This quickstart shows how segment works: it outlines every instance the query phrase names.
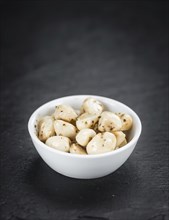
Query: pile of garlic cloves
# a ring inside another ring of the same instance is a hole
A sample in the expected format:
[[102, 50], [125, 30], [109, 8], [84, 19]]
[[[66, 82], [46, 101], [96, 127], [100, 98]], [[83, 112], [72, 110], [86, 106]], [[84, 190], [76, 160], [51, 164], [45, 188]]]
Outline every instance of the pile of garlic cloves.
[[133, 122], [132, 117], [125, 113], [117, 113], [106, 110], [103, 104], [99, 101], [91, 97], [89, 97], [83, 101], [82, 105], [80, 110], [74, 109], [71, 106], [63, 104], [56, 106], [55, 111], [51, 116], [48, 115], [41, 118], [38, 122], [38, 138], [47, 145], [58, 150], [66, 152], [73, 154], [80, 154], [87, 155], [100, 154], [113, 151], [126, 145], [127, 143], [126, 131], [130, 130], [132, 126]]

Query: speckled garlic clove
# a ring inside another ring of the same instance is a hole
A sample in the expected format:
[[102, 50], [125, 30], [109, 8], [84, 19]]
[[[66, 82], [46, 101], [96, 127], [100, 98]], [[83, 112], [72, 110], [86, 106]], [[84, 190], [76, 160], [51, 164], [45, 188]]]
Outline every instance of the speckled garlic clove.
[[92, 129], [85, 128], [85, 129], [80, 130], [76, 136], [76, 139], [77, 143], [84, 147], [87, 146], [88, 142], [96, 135], [96, 132]]
[[98, 127], [99, 131], [103, 132], [106, 131], [117, 131], [121, 129], [122, 125], [121, 119], [117, 115], [113, 113], [108, 111], [104, 111], [101, 115], [101, 118], [99, 119], [99, 123]]
[[45, 141], [50, 137], [55, 135], [54, 127], [53, 122], [54, 124], [54, 120], [53, 117], [49, 116], [46, 116], [44, 117], [39, 120], [38, 127], [38, 136], [41, 141]]
[[76, 133], [76, 127], [73, 125], [69, 123], [62, 120], [56, 120], [55, 122], [54, 120], [54, 125], [55, 133], [58, 135], [67, 137], [71, 139], [75, 139]]
[[118, 115], [120, 118], [122, 122], [122, 126], [121, 129], [122, 131], [126, 131], [130, 129], [132, 127], [133, 121], [131, 116], [127, 114], [123, 113], [118, 113]]
[[79, 130], [81, 130], [85, 128], [92, 128], [98, 120], [98, 116], [97, 115], [93, 115], [86, 113], [85, 113], [81, 115], [77, 118], [76, 125]]
[[97, 133], [101, 132], [98, 130], [98, 122], [97, 122], [92, 129]]
[[88, 154], [100, 154], [108, 152], [115, 150], [116, 146], [116, 138], [114, 134], [109, 132], [103, 132], [105, 133], [100, 133], [93, 137], [93, 138], [88, 144], [86, 149]]
[[83, 110], [88, 113], [94, 115], [94, 114], [99, 115], [103, 112], [104, 107], [102, 103], [99, 101], [93, 98], [88, 98], [84, 100], [82, 107]]
[[124, 140], [125, 142], [125, 138], [127, 136], [121, 131], [116, 131], [112, 133], [116, 136], [117, 143], [116, 141], [116, 148], [117, 148], [121, 145]]
[[84, 148], [83, 148], [76, 143], [73, 143], [70, 147], [70, 153], [74, 154], [78, 154], [87, 155], [87, 154]]
[[48, 138], [46, 142], [46, 146], [47, 145], [60, 151], [69, 152], [70, 148], [70, 144], [71, 142], [69, 138], [61, 136], [55, 136]]
[[127, 143], [126, 137], [123, 142], [117, 147], [115, 148], [118, 149], [126, 145]]
[[59, 119], [64, 120], [68, 122], [70, 122], [75, 121], [78, 116], [74, 109], [71, 106], [67, 105], [60, 105], [56, 106], [56, 108], [54, 114], [55, 119]]

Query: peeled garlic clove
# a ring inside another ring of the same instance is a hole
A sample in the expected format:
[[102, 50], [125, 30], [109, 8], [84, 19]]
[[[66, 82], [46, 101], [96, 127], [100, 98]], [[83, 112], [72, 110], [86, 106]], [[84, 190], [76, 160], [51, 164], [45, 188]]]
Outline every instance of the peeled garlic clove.
[[75, 110], [75, 111], [78, 117], [79, 115], [80, 117], [81, 111], [77, 109], [75, 109]]
[[112, 133], [116, 136], [117, 143], [116, 144], [116, 148], [117, 148], [121, 145], [124, 140], [125, 142], [125, 138], [127, 136], [121, 131], [116, 131]]
[[96, 115], [92, 115], [88, 113], [85, 113], [81, 115], [77, 118], [76, 125], [79, 130], [81, 130], [85, 128], [92, 128], [98, 120], [98, 116]]
[[61, 136], [55, 136], [48, 138], [46, 142], [46, 146], [47, 145], [60, 151], [68, 152], [70, 149], [70, 143], [71, 143], [69, 138]]
[[74, 139], [76, 135], [76, 127], [73, 125], [69, 123], [62, 120], [57, 120], [55, 121], [54, 122], [54, 128], [57, 135], [59, 135], [67, 137], [71, 139]]
[[121, 130], [124, 131], [128, 130], [132, 127], [133, 121], [131, 116], [127, 114], [123, 114], [120, 116], [121, 122], [122, 120], [122, 125]]
[[70, 153], [75, 154], [81, 154], [86, 155], [87, 154], [84, 148], [83, 148], [77, 144], [73, 143], [70, 147]]
[[102, 103], [99, 101], [93, 98], [88, 98], [84, 100], [82, 107], [84, 111], [90, 114], [95, 115], [93, 114], [100, 115], [102, 113], [104, 108]]
[[53, 122], [54, 124], [54, 120], [53, 117], [49, 116], [44, 116], [46, 117], [41, 118], [38, 124], [38, 136], [41, 141], [45, 141], [50, 137], [54, 135], [55, 135], [54, 127]]
[[105, 133], [100, 133], [93, 137], [93, 138], [88, 144], [86, 149], [88, 154], [100, 154], [108, 152], [115, 150], [116, 146], [116, 138], [114, 134], [109, 132], [103, 132]]
[[85, 128], [85, 129], [80, 130], [76, 136], [76, 139], [77, 143], [84, 147], [87, 146], [88, 142], [96, 135], [96, 132], [92, 129]]
[[71, 106], [67, 105], [60, 105], [56, 106], [56, 108], [54, 114], [55, 119], [59, 119], [64, 120], [68, 122], [70, 122], [75, 121], [78, 116], [74, 109]]
[[99, 133], [98, 126], [98, 122], [94, 125], [93, 130], [97, 133]]
[[127, 143], [126, 137], [124, 140], [116, 149], [118, 149], [126, 145]]
[[121, 129], [122, 125], [121, 119], [117, 115], [113, 113], [108, 111], [104, 111], [101, 115], [101, 118], [99, 119], [99, 123], [98, 127], [99, 131], [103, 132], [106, 131], [116, 131]]

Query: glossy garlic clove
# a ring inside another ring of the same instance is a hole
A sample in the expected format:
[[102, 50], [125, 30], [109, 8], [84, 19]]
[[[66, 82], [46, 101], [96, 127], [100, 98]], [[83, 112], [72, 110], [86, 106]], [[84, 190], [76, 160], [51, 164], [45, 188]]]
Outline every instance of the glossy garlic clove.
[[84, 148], [77, 144], [78, 143], [73, 143], [70, 147], [70, 153], [73, 154], [78, 154], [87, 155], [87, 154]]
[[125, 140], [115, 149], [118, 149], [126, 145], [127, 143], [126, 137]]
[[69, 138], [61, 136], [55, 136], [48, 138], [46, 142], [46, 146], [47, 145], [60, 151], [69, 152], [70, 148], [70, 144], [71, 142]]
[[57, 135], [63, 136], [67, 137], [71, 139], [75, 139], [76, 133], [76, 127], [70, 123], [66, 122], [62, 120], [55, 120], [54, 123], [54, 128]]
[[83, 110], [88, 113], [94, 115], [94, 114], [99, 115], [103, 112], [104, 107], [102, 103], [99, 101], [93, 98], [88, 98], [84, 100], [82, 107]]
[[101, 115], [101, 118], [99, 119], [99, 123], [98, 127], [99, 131], [103, 132], [108, 131], [108, 132], [111, 131], [111, 132], [120, 130], [122, 126], [122, 124], [121, 119], [117, 115], [113, 113], [108, 111], [104, 111]]
[[76, 136], [76, 139], [77, 143], [84, 147], [87, 146], [88, 142], [96, 135], [96, 132], [92, 129], [85, 128], [85, 129], [80, 130]]
[[46, 116], [44, 117], [39, 120], [38, 127], [38, 136], [41, 141], [45, 141], [50, 137], [55, 135], [54, 126], [54, 120], [52, 116]]
[[128, 130], [132, 127], [133, 122], [132, 117], [128, 114], [122, 113], [118, 113], [119, 118], [120, 117], [122, 124], [121, 130], [123, 131], [127, 131]]
[[100, 154], [108, 152], [115, 150], [116, 146], [116, 138], [114, 134], [109, 132], [103, 132], [105, 133], [100, 133], [93, 137], [93, 138], [88, 144], [86, 149], [88, 154]]
[[116, 144], [116, 148], [117, 148], [121, 145], [124, 140], [125, 142], [125, 138], [127, 136], [121, 131], [116, 131], [112, 133], [116, 136], [117, 143]]
[[91, 128], [95, 125], [98, 120], [98, 116], [96, 115], [92, 115], [88, 113], [84, 113], [78, 117], [76, 123], [77, 128], [80, 130], [84, 129], [85, 128]]
[[98, 130], [98, 122], [97, 122], [92, 129], [97, 133], [101, 132]]
[[78, 116], [74, 109], [71, 106], [67, 105], [58, 105], [58, 107], [57, 105], [54, 113], [54, 116], [56, 120], [59, 119], [69, 122], [75, 121], [76, 120]]

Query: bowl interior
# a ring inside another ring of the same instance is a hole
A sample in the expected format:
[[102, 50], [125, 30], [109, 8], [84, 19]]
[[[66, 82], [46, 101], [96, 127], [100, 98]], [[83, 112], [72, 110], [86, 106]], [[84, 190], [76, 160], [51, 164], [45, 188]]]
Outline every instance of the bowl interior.
[[131, 115], [133, 119], [133, 124], [132, 129], [128, 132], [127, 137], [128, 135], [128, 141], [131, 141], [135, 135], [138, 131], [139, 128], [141, 130], [140, 126], [141, 127], [139, 119], [135, 112], [132, 110], [127, 106], [115, 100], [103, 97], [98, 96], [86, 95], [80, 95], [76, 96], [70, 96], [62, 98], [57, 99], [49, 102], [45, 104], [36, 110], [31, 117], [31, 126], [33, 130], [33, 133], [37, 134], [37, 125], [40, 118], [47, 115], [51, 115], [54, 113], [55, 109], [56, 106], [62, 104], [67, 104], [71, 106], [75, 109], [80, 109], [81, 106], [85, 98], [90, 97], [96, 98], [96, 99], [101, 101], [104, 105], [106, 110], [114, 112], [122, 112], [127, 113]]

